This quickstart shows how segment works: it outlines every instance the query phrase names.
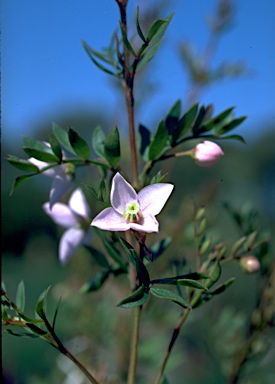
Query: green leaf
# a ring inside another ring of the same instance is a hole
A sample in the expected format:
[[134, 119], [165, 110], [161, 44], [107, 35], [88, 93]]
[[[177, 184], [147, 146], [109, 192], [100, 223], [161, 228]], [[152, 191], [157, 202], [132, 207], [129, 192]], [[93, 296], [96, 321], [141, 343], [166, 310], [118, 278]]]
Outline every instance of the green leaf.
[[45, 331], [31, 323], [27, 323], [28, 328], [36, 335], [44, 337], [43, 336], [49, 335], [49, 332]]
[[104, 148], [105, 158], [107, 159], [111, 166], [115, 167], [118, 162], [120, 158], [120, 143], [119, 132], [116, 126], [108, 135], [105, 140], [104, 144]]
[[119, 238], [121, 244], [130, 260], [135, 266], [137, 275], [141, 284], [142, 284], [146, 287], [149, 287], [150, 283], [150, 278], [149, 273], [143, 262], [142, 262], [137, 253], [131, 244], [130, 244], [125, 240], [123, 238]]
[[202, 125], [200, 129], [200, 133], [206, 132], [211, 130], [215, 128], [215, 132], [218, 132], [219, 129], [228, 122], [229, 122], [232, 120], [233, 116], [233, 111], [234, 107], [231, 107], [211, 119], [207, 121]]
[[101, 231], [98, 231], [98, 233], [105, 248], [109, 255], [116, 263], [120, 265], [123, 270], [127, 270], [126, 265], [125, 267], [124, 262], [121, 255], [121, 251], [120, 253], [115, 246], [113, 241], [109, 241]]
[[54, 331], [56, 322], [57, 317], [61, 302], [62, 297], [61, 296], [59, 300], [54, 314], [52, 327]]
[[26, 154], [27, 153], [30, 157], [33, 157], [37, 159], [38, 160], [49, 163], [57, 163], [58, 161], [57, 157], [52, 153], [46, 152], [29, 147], [22, 147], [22, 148]]
[[228, 279], [226, 282], [218, 286], [214, 291], [208, 293], [212, 294], [210, 295], [215, 295], [219, 294], [223, 292], [231, 286], [235, 280], [234, 276], [233, 278]]
[[[117, 74], [106, 67], [100, 63], [93, 57], [95, 56], [99, 57], [101, 60], [110, 64], [110, 61], [104, 56], [98, 52], [92, 49], [86, 42], [82, 41], [82, 44], [86, 52], [94, 64], [100, 69], [106, 73], [112, 75], [116, 77], [119, 77], [119, 74]], [[113, 62], [112, 65], [113, 67]]]
[[52, 126], [52, 130], [56, 138], [61, 145], [69, 152], [73, 154], [75, 154], [75, 153], [70, 143], [68, 135], [68, 132], [61, 127], [55, 123], [53, 123]]
[[219, 263], [220, 262], [215, 262], [211, 268], [210, 269], [209, 274], [209, 278], [206, 282], [205, 285], [208, 289], [209, 288], [215, 284], [219, 279], [221, 274], [221, 267]]
[[215, 129], [215, 134], [218, 135], [223, 135], [232, 130], [241, 124], [241, 123], [248, 117], [245, 116], [235, 119], [228, 124], [217, 130], [217, 132]]
[[97, 155], [105, 159], [104, 142], [106, 138], [106, 137], [101, 127], [102, 126], [98, 126], [93, 130], [92, 139], [92, 145], [94, 150]]
[[40, 296], [38, 301], [36, 305], [36, 312], [41, 319], [45, 320], [46, 318], [46, 302], [49, 291], [51, 287], [50, 285]]
[[[138, 63], [136, 72], [140, 71], [148, 62], [152, 60], [158, 50], [161, 43], [161, 41], [170, 22], [172, 18], [174, 13], [171, 13], [164, 21], [161, 26], [160, 25], [156, 34], [155, 34], [153, 38], [149, 43], [147, 47], [143, 50], [142, 56], [139, 62]], [[153, 32], [153, 28], [151, 33], [150, 31], [150, 36]]]
[[151, 287], [150, 289], [150, 293], [159, 298], [169, 300], [174, 302], [178, 304], [182, 307], [191, 309], [191, 307], [189, 303], [184, 299], [178, 295], [169, 290]]
[[120, 28], [122, 36], [122, 39], [124, 44], [129, 52], [135, 57], [136, 57], [136, 54], [127, 37], [127, 35], [125, 31], [123, 23], [120, 22]]
[[149, 295], [148, 294], [146, 290], [141, 286], [141, 287], [131, 295], [122, 300], [117, 306], [123, 308], [131, 308], [143, 305], [147, 300]]
[[138, 133], [139, 131], [139, 151], [141, 155], [145, 161], [148, 161], [148, 150], [150, 145], [151, 139], [151, 132], [143, 125], [141, 124], [140, 123]]
[[37, 173], [32, 173], [34, 174], [20, 176], [16, 178], [13, 184], [12, 189], [10, 193], [11, 196], [15, 190], [18, 186], [32, 177], [37, 175]]
[[24, 136], [23, 139], [26, 146], [27, 147], [34, 149], [38, 151], [45, 152], [50, 154], [54, 154], [53, 153], [50, 146], [49, 146], [43, 142], [26, 136]]
[[161, 182], [165, 177], [168, 174], [162, 175], [161, 176], [161, 171], [160, 171], [154, 176], [153, 177], [150, 182], [150, 185], [157, 184], [157, 183], [161, 183]]
[[149, 148], [149, 160], [156, 160], [161, 155], [164, 148], [166, 146], [168, 135], [167, 129], [164, 121], [162, 120], [161, 120], [158, 126], [157, 130]]
[[[224, 140], [229, 139], [236, 140], [243, 143], [244, 144], [246, 144], [246, 142], [242, 136], [238, 135], [228, 135], [230, 136], [225, 136], [219, 137], [219, 140]], [[213, 136], [214, 139], [217, 139], [215, 138], [217, 137]]]
[[169, 136], [171, 136], [172, 135], [174, 130], [177, 125], [179, 118], [181, 110], [181, 101], [179, 100], [178, 99], [174, 105], [173, 105], [166, 118], [165, 122], [168, 132]]
[[146, 38], [144, 36], [140, 26], [139, 19], [139, 7], [137, 7], [136, 16], [136, 27], [138, 34], [142, 41], [146, 43]]
[[202, 132], [200, 131], [201, 125], [202, 125], [206, 115], [206, 108], [203, 106], [201, 106], [199, 110], [199, 112], [196, 119], [192, 129], [193, 134], [195, 137], [200, 136], [198, 135]]
[[19, 337], [25, 337], [36, 338], [39, 336], [34, 334], [33, 333], [21, 332], [20, 333], [14, 332], [13, 331], [9, 329], [5, 329], [4, 331], [12, 335]]
[[18, 286], [16, 296], [16, 305], [23, 313], [25, 306], [25, 288], [24, 283], [25, 282], [21, 281]]
[[194, 104], [180, 119], [177, 124], [176, 128], [173, 130], [172, 137], [171, 145], [174, 146], [177, 144], [177, 140], [183, 137], [186, 133], [191, 127], [194, 120], [196, 116], [198, 108], [198, 104]]
[[147, 37], [147, 42], [149, 42], [155, 37], [159, 34], [163, 34], [163, 32], [162, 32], [165, 27], [166, 30], [168, 22], [167, 20], [159, 19], [153, 22], [149, 29]]
[[11, 155], [9, 155], [6, 159], [10, 164], [19, 169], [26, 172], [34, 172], [38, 173], [39, 172], [39, 168], [35, 165], [31, 163], [27, 160], [21, 159], [15, 156]]
[[58, 141], [55, 136], [52, 132], [50, 132], [49, 139], [49, 140], [51, 147], [52, 151], [57, 158], [60, 163], [62, 160], [62, 151]]
[[74, 130], [71, 128], [69, 128], [68, 135], [69, 141], [75, 153], [79, 156], [85, 160], [89, 159], [90, 153], [90, 149], [88, 145], [84, 139]]
[[110, 274], [111, 271], [109, 270], [104, 270], [106, 271], [101, 271], [97, 273], [96, 274], [93, 278], [83, 285], [80, 290], [81, 293], [86, 293], [93, 292], [101, 288], [104, 283], [107, 279]]
[[85, 245], [85, 248], [89, 251], [91, 255], [99, 266], [106, 268], [110, 268], [110, 265], [105, 255], [104, 254], [93, 247], [88, 245]]
[[152, 252], [153, 257], [153, 261], [157, 259], [158, 257], [162, 255], [162, 254], [167, 248], [172, 241], [172, 237], [167, 237], [157, 242], [150, 247], [150, 251]]

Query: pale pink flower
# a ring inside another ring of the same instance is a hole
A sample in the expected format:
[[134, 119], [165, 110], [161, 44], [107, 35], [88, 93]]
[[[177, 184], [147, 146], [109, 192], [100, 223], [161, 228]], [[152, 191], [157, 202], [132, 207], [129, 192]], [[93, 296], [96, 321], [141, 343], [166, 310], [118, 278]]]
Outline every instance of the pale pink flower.
[[68, 229], [62, 235], [59, 245], [59, 257], [62, 264], [67, 263], [71, 258], [79, 247], [83, 244], [89, 245], [91, 241], [91, 229], [90, 225], [91, 221], [91, 216], [90, 209], [84, 194], [80, 188], [77, 188], [72, 194], [67, 205], [57, 202], [51, 209], [49, 201], [43, 205], [44, 212], [50, 216], [53, 221], [57, 224]]
[[118, 173], [113, 178], [110, 198], [112, 207], [106, 208], [93, 219], [91, 225], [99, 228], [100, 229], [112, 231], [126, 231], [130, 229], [137, 231], [148, 232], [158, 232], [159, 224], [155, 217], [162, 210], [174, 187], [172, 184], [160, 183], [147, 186], [137, 193], [131, 185]]
[[254, 256], [248, 256], [241, 258], [240, 263], [240, 264], [244, 272], [251, 274], [255, 273], [259, 271], [261, 266], [259, 260]]
[[216, 143], [209, 141], [204, 141], [200, 143], [195, 146], [194, 151], [194, 157], [196, 161], [197, 164], [202, 167], [209, 167], [215, 164], [219, 161], [220, 157], [224, 155], [224, 154], [221, 148]]
[[[50, 209], [73, 185], [73, 176], [72, 172], [68, 172], [68, 168], [70, 167], [70, 164], [62, 164], [55, 167], [49, 169], [43, 172], [43, 175], [54, 179], [51, 186], [49, 199]], [[43, 162], [34, 158], [29, 158], [28, 161], [37, 166], [40, 170], [50, 165], [50, 163]], [[49, 143], [44, 143], [47, 144]]]

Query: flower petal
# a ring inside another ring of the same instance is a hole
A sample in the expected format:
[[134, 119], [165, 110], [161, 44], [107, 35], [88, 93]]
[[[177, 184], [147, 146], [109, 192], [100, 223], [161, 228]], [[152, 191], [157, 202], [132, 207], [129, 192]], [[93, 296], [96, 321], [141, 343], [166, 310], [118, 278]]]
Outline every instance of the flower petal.
[[157, 215], [161, 211], [170, 195], [174, 187], [172, 184], [164, 183], [160, 183], [156, 184], [150, 185], [144, 188], [138, 193], [138, 197], [140, 205], [140, 208], [143, 214], [148, 214], [153, 216]]
[[43, 208], [46, 214], [50, 216], [53, 221], [57, 224], [67, 228], [72, 227], [78, 224], [79, 221], [77, 216], [67, 205], [60, 203], [56, 203], [51, 209], [49, 202], [44, 204], [43, 203]]
[[118, 213], [112, 208], [106, 208], [95, 217], [91, 223], [91, 225], [103, 230], [116, 231], [124, 231], [129, 230], [130, 226], [125, 220], [123, 216]]
[[71, 228], [64, 232], [64, 233], [60, 241], [59, 248], [59, 258], [62, 264], [66, 264], [71, 258], [82, 243], [85, 235], [85, 231], [81, 229], [73, 228]]
[[138, 199], [137, 194], [133, 187], [122, 177], [120, 173], [116, 173], [116, 174], [113, 179], [112, 183], [111, 194], [110, 201], [111, 199], [111, 204], [115, 210], [121, 214], [123, 214], [124, 211], [127, 204]]
[[158, 232], [159, 228], [159, 224], [155, 217], [150, 215], [145, 215], [147, 216], [144, 216], [141, 222], [142, 223], [130, 223], [129, 225], [131, 229], [138, 231], [146, 232], [149, 233], [154, 232]]
[[71, 175], [67, 175], [63, 174], [59, 175], [57, 174], [54, 178], [51, 188], [50, 193], [50, 207], [51, 209], [53, 205], [59, 201], [59, 200], [73, 184], [73, 180]]
[[69, 205], [72, 210], [79, 215], [85, 218], [89, 219], [91, 215], [90, 210], [90, 208], [88, 204], [84, 194], [81, 188], [77, 188], [73, 193], [70, 198], [69, 201]]

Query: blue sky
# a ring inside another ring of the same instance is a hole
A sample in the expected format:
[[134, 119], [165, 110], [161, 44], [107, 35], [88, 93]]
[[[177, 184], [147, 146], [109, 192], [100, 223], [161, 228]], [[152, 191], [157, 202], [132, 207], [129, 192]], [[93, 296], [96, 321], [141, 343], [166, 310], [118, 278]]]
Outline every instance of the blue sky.
[[[61, 112], [79, 107], [90, 109], [102, 108], [106, 104], [106, 112], [113, 116], [118, 107], [116, 94], [110, 84], [108, 75], [102, 73], [92, 64], [81, 45], [82, 38], [97, 50], [108, 45], [109, 38], [118, 24], [119, 15], [115, 0], [49, 0], [45, 1], [29, 0], [9, 0], [2, 3], [2, 134], [4, 139], [21, 141], [21, 137], [34, 131], [37, 123], [42, 117], [51, 126], [52, 120], [57, 122]], [[237, 115], [248, 115], [249, 119], [237, 130], [240, 134], [256, 136], [255, 127], [260, 133], [264, 128], [262, 121], [266, 124], [274, 124], [275, 91], [275, 52], [274, 48], [275, 32], [274, 20], [275, 10], [275, 2], [268, 0], [257, 1], [245, 0], [237, 0], [236, 5], [236, 15], [233, 28], [223, 36], [213, 62], [214, 66], [225, 60], [232, 62], [241, 60], [250, 70], [241, 79], [224, 81], [203, 93], [200, 101], [205, 104], [214, 103], [216, 113], [235, 105]], [[164, 17], [170, 12], [175, 11], [172, 22], [167, 31], [164, 43], [151, 65], [155, 67], [149, 80], [157, 85], [157, 91], [140, 111], [139, 120], [153, 129], [155, 121], [159, 121], [177, 99], [185, 100], [188, 92], [188, 82], [185, 71], [179, 60], [177, 49], [178, 43], [190, 40], [198, 49], [203, 49], [207, 40], [206, 16], [211, 14], [215, 7], [216, 0], [167, 0]], [[129, 0], [130, 8], [150, 6], [151, 0]]]

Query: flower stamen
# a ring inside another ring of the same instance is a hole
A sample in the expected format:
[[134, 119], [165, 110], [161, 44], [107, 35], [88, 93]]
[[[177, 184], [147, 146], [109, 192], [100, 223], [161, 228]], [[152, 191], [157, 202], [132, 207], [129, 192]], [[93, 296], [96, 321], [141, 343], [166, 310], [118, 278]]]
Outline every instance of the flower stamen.
[[123, 216], [126, 222], [129, 223], [138, 223], [142, 218], [142, 213], [139, 206], [138, 202], [134, 201], [126, 205], [126, 207], [123, 213]]

